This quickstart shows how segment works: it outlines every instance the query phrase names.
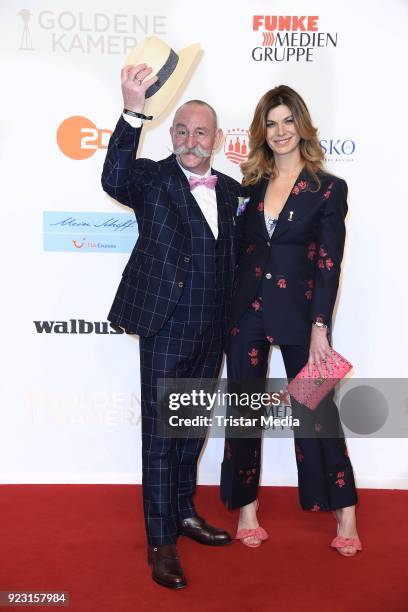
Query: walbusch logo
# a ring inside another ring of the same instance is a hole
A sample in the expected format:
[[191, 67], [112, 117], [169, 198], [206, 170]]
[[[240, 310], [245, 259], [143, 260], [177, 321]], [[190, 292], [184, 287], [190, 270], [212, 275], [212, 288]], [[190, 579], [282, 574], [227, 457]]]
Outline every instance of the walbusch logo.
[[91, 334], [93, 333], [103, 335], [118, 335], [128, 333], [120, 327], [106, 321], [100, 321], [92, 322], [81, 319], [71, 319], [67, 321], [53, 321], [49, 320], [39, 321], [34, 321], [35, 329], [38, 334]]
[[254, 47], [252, 51], [252, 58], [256, 61], [293, 61], [297, 62], [302, 61], [310, 62], [314, 60], [314, 52], [317, 47], [337, 47], [337, 33], [333, 34], [319, 31], [319, 16], [307, 16], [253, 15], [252, 28], [254, 32], [262, 33], [262, 40], [259, 46]]
[[224, 151], [227, 159], [233, 163], [239, 164], [246, 160], [248, 156], [248, 130], [236, 128], [227, 131], [226, 138], [225, 136]]

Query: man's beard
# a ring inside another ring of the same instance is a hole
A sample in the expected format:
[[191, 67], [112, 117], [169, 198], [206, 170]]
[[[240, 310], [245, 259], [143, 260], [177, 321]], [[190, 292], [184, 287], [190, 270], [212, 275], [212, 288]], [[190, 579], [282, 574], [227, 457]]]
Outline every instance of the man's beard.
[[211, 152], [204, 149], [199, 145], [193, 146], [195, 147], [190, 148], [184, 145], [182, 145], [173, 150], [173, 153], [177, 156], [188, 154], [193, 154], [198, 157], [205, 159], [211, 157]]

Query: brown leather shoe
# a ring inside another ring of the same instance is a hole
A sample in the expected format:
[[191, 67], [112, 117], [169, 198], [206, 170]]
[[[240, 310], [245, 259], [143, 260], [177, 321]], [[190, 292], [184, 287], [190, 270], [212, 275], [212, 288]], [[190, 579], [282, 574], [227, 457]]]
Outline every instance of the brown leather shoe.
[[198, 516], [197, 516], [182, 520], [179, 532], [182, 535], [189, 537], [202, 544], [214, 546], [220, 546], [228, 544], [232, 541], [230, 534], [226, 531], [212, 526], [206, 523], [204, 519]]
[[157, 583], [167, 588], [178, 589], [184, 588], [187, 584], [178, 556], [177, 550], [175, 545], [161, 545], [148, 548], [148, 562], [152, 569], [152, 579]]

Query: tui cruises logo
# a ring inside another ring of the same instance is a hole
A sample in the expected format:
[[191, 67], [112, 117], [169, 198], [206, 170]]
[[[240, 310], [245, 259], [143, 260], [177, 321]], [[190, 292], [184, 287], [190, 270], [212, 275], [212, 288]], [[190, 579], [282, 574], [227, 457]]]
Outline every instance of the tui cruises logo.
[[88, 212], [44, 211], [43, 216], [43, 251], [87, 253], [91, 252], [108, 253], [128, 253], [132, 251], [138, 235], [136, 221], [133, 213], [117, 213], [113, 215], [108, 213]]
[[228, 130], [225, 138], [224, 149], [224, 153], [229, 161], [235, 164], [239, 164], [247, 160], [248, 154], [248, 130], [236, 128]]
[[337, 47], [338, 33], [320, 31], [319, 22], [320, 17], [315, 15], [311, 16], [255, 15], [252, 18], [252, 28], [258, 39], [258, 45], [252, 49], [252, 60], [257, 61], [294, 62], [313, 62], [321, 49]]

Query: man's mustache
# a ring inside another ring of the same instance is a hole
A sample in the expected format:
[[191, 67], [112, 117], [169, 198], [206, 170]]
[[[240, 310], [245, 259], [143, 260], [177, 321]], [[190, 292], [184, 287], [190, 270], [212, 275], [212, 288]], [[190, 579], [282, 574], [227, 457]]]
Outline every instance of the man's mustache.
[[195, 147], [190, 148], [185, 145], [182, 145], [173, 150], [173, 152], [176, 156], [187, 154], [193, 154], [199, 157], [203, 158], [207, 158], [211, 156], [211, 151], [206, 150], [204, 149], [199, 145], [193, 146]]

